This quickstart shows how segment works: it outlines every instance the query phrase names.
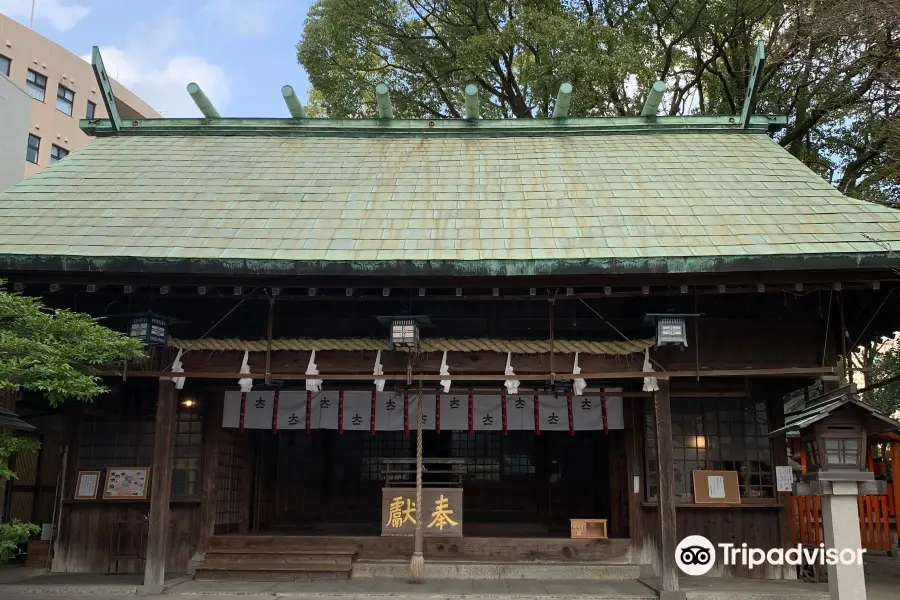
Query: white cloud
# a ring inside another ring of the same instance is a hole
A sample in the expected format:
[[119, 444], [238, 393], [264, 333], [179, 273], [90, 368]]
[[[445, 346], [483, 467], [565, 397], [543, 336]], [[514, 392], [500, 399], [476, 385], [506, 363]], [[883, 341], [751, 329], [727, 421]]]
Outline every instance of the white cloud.
[[[62, 0], [36, 0], [34, 4], [34, 21], [46, 20], [56, 29], [65, 31], [69, 30], [90, 13], [90, 8], [77, 4], [69, 4]], [[0, 12], [27, 24], [30, 18], [33, 4], [27, 0], [0, 0]]]
[[[220, 112], [227, 105], [230, 95], [230, 84], [222, 68], [203, 58], [181, 50], [181, 40], [186, 30], [178, 19], [164, 18], [153, 26], [139, 26], [129, 38], [123, 47], [113, 46], [101, 46], [100, 50], [108, 74], [153, 107], [165, 117], [197, 117], [202, 116], [185, 89], [188, 83], [196, 81]], [[83, 56], [85, 60], [91, 61], [89, 56]]]
[[245, 38], [264, 36], [271, 31], [275, 23], [276, 11], [276, 2], [272, 0], [208, 0], [199, 13], [204, 16], [212, 18], [221, 25], [228, 28], [232, 33]]

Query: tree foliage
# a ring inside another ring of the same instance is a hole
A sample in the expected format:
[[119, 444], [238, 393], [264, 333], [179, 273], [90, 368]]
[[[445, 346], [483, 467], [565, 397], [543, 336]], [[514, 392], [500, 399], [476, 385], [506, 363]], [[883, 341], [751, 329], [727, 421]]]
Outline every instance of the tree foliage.
[[670, 115], [701, 113], [733, 114], [741, 111], [757, 39], [767, 40], [767, 63], [761, 79], [757, 112], [790, 115], [790, 124], [778, 142], [845, 193], [877, 202], [900, 203], [900, 4], [892, 0], [356, 0], [318, 0], [311, 8], [296, 55], [310, 76], [312, 113], [336, 118], [375, 116], [374, 85], [382, 81], [390, 85], [395, 116], [407, 118], [461, 117], [464, 112], [463, 88], [472, 81], [480, 87], [483, 117], [526, 118], [551, 115], [555, 94], [562, 81], [575, 86], [571, 116], [637, 115], [650, 84], [659, 78], [668, 84], [663, 110]]
[[[892, 377], [900, 376], [900, 346], [896, 345], [894, 347], [878, 356], [873, 362], [873, 382], [884, 381]], [[900, 381], [894, 383], [872, 391], [869, 397], [868, 401], [884, 413], [891, 415], [900, 411]]]
[[65, 399], [88, 400], [106, 391], [101, 380], [92, 374], [92, 369], [120, 364], [125, 360], [140, 357], [143, 353], [141, 342], [104, 327], [89, 315], [62, 310], [47, 309], [38, 299], [0, 291], [0, 390], [11, 391], [24, 390], [43, 393], [53, 406]]
[[[42, 393], [53, 406], [66, 399], [87, 401], [106, 391], [100, 379], [92, 374], [94, 368], [114, 365], [143, 355], [143, 347], [140, 342], [102, 326], [93, 318], [85, 314], [47, 308], [38, 299], [0, 291], [0, 393], [12, 394], [22, 390]], [[40, 446], [39, 439], [0, 432], [0, 482], [17, 477], [10, 467], [10, 458], [17, 454], [36, 452]], [[40, 528], [32, 524], [14, 520], [0, 525], [0, 560], [4, 560]]]
[[[893, 337], [883, 337], [858, 348], [852, 357], [855, 370], [862, 374], [864, 388], [886, 381], [891, 378], [900, 376], [900, 332]], [[891, 415], [900, 411], [900, 381], [893, 383], [865, 393], [862, 398], [886, 414]]]

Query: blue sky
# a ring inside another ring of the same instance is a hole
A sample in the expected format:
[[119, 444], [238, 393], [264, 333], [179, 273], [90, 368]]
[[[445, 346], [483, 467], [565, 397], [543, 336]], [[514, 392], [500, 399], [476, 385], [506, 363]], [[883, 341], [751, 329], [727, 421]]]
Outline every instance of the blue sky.
[[[89, 56], [93, 44], [100, 46], [108, 72], [160, 112], [169, 117], [201, 116], [185, 90], [186, 84], [194, 80], [202, 87], [222, 115], [233, 117], [287, 117], [288, 113], [280, 93], [281, 85], [291, 84], [305, 103], [308, 91], [308, 78], [296, 60], [295, 45], [300, 39], [310, 0], [35, 0], [34, 30], [80, 56]], [[28, 24], [32, 0], [0, 0], [0, 12], [24, 24]]]

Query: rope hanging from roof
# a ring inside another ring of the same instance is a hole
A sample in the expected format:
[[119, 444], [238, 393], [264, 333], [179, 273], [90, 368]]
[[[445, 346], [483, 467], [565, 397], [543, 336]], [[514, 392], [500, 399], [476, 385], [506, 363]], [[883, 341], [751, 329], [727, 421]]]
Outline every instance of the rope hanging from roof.
[[[483, 338], [460, 339], [452, 338], [434, 338], [420, 341], [420, 352], [473, 352], [482, 351], [519, 354], [544, 354], [551, 352], [551, 342], [547, 340], [506, 340]], [[370, 338], [321, 339], [296, 338], [292, 339], [272, 339], [271, 350], [306, 351], [365, 351], [392, 350], [390, 344], [386, 340]], [[640, 352], [655, 345], [653, 339], [641, 339], [626, 341], [557, 340], [552, 341], [553, 352], [567, 354], [622, 355]], [[182, 339], [170, 338], [169, 347], [186, 350], [237, 351], [266, 352], [267, 340], [244, 340], [232, 338]], [[398, 351], [409, 351], [398, 347]]]

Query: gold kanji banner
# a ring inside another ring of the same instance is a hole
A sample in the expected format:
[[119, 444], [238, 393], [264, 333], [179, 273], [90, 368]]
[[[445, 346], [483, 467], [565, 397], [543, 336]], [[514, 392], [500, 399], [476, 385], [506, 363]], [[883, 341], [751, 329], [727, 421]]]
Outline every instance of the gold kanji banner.
[[425, 536], [462, 536], [463, 519], [462, 488], [426, 488], [422, 490], [422, 508], [417, 507], [415, 488], [383, 488], [382, 503], [382, 536], [414, 536], [417, 521], [421, 518]]

